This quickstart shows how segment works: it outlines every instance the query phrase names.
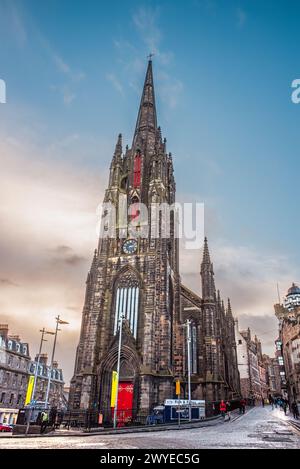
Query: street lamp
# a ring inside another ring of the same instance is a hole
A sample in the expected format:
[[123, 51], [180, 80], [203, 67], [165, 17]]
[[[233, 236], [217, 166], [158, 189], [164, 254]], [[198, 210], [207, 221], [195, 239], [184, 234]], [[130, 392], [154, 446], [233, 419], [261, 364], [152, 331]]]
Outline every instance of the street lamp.
[[188, 392], [189, 412], [189, 421], [191, 421], [191, 365], [190, 361], [191, 357], [191, 349], [190, 351], [191, 343], [191, 339], [190, 326], [191, 322], [188, 318], [186, 321], [187, 335], [186, 333], [187, 341], [187, 352], [188, 372]]
[[32, 416], [34, 404], [34, 398], [37, 382], [38, 372], [43, 342], [47, 341], [48, 340], [44, 339], [44, 335], [48, 334], [52, 335], [56, 334], [54, 332], [46, 331], [44, 327], [43, 329], [39, 331], [42, 333], [38, 355], [38, 359], [36, 364], [34, 377], [34, 381], [31, 399], [30, 405], [30, 409], [29, 414], [27, 418], [27, 423], [25, 433], [25, 435], [28, 435], [30, 423]]
[[124, 314], [121, 314], [120, 318], [119, 319], [119, 333], [118, 354], [117, 366], [116, 393], [116, 399], [114, 409], [113, 427], [116, 428], [117, 424], [117, 417], [118, 403], [119, 383], [120, 366], [121, 356], [122, 335], [123, 322], [124, 318]]
[[39, 331], [42, 333], [41, 338], [37, 361], [35, 369], [34, 382], [32, 394], [31, 401], [34, 401], [35, 392], [37, 383], [38, 373], [39, 366], [42, 349], [43, 342], [46, 342], [47, 340], [48, 339], [44, 339], [44, 335], [48, 334], [49, 335], [55, 335], [55, 333], [54, 332], [46, 331], [44, 327], [43, 329]]
[[51, 377], [53, 369], [54, 357], [57, 339], [57, 334], [60, 330], [58, 326], [64, 324], [70, 324], [66, 321], [61, 320], [59, 315], [55, 318], [56, 320], [56, 329], [54, 335], [55, 335], [54, 340], [52, 354], [50, 368], [48, 372], [48, 382], [46, 395], [45, 404], [45, 408], [49, 407], [48, 406], [49, 395], [51, 382]]

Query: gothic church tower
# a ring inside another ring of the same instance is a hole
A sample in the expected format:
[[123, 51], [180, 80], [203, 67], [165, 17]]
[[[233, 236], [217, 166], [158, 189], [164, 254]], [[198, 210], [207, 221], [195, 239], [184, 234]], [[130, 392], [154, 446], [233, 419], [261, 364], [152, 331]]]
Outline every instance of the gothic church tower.
[[[132, 145], [123, 152], [121, 135], [119, 135], [110, 167], [109, 183], [103, 202], [112, 204], [117, 214], [116, 235], [112, 237], [101, 237], [88, 275], [79, 344], [77, 350], [74, 375], [71, 384], [69, 405], [71, 409], [100, 409], [109, 418], [111, 407], [112, 372], [117, 368], [119, 321], [121, 314], [125, 316], [122, 331], [122, 345], [119, 394], [123, 396], [122, 400], [133, 413], [143, 410], [147, 413], [154, 404], [162, 403], [164, 399], [172, 397], [174, 385], [174, 357], [179, 346], [177, 342], [180, 306], [180, 284], [178, 262], [178, 244], [175, 238], [174, 215], [170, 219], [170, 237], [161, 236], [164, 219], [161, 215], [154, 224], [150, 213], [146, 222], [136, 222], [134, 234], [128, 230], [129, 221], [139, 220], [141, 202], [148, 208], [153, 203], [173, 204], [175, 200], [175, 183], [173, 173], [172, 155], [166, 152], [166, 140], [162, 138], [157, 122], [152, 66], [150, 59], [147, 70]], [[148, 225], [148, 235], [138, 237], [138, 231], [146, 228], [143, 224]], [[125, 208], [126, 218], [118, 216]], [[104, 233], [107, 228], [104, 221]], [[159, 236], [154, 236], [153, 229]]]

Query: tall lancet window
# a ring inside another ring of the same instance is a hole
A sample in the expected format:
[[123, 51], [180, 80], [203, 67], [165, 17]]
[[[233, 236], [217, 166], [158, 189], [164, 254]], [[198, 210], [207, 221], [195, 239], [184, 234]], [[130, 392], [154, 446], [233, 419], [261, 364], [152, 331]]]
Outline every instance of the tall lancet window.
[[195, 323], [193, 321], [191, 324], [191, 372], [194, 374], [196, 374], [198, 370], [197, 369], [197, 328]]
[[137, 151], [137, 153], [134, 159], [134, 179], [133, 184], [134, 188], [138, 188], [140, 187], [141, 179], [141, 155], [139, 151]]
[[137, 337], [138, 320], [139, 304], [139, 284], [138, 280], [135, 275], [133, 271], [128, 271], [119, 278], [115, 288], [114, 313], [114, 336], [117, 332], [119, 327], [119, 321], [120, 320], [122, 313], [127, 320], [132, 333], [135, 338]]

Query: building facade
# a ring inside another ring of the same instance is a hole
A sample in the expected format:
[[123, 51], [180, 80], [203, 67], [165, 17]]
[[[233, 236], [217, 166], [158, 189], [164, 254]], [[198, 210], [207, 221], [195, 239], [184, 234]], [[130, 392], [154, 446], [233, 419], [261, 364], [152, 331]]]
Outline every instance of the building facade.
[[262, 350], [261, 342], [256, 336], [252, 339], [250, 329], [239, 331], [238, 328], [238, 323], [236, 320], [237, 353], [238, 361], [238, 366], [240, 374], [241, 390], [243, 397], [257, 401], [261, 401], [261, 399], [266, 399], [271, 395], [281, 395], [279, 380], [279, 367], [277, 358], [271, 358], [263, 353]]
[[268, 396], [278, 397], [282, 395], [281, 383], [280, 368], [279, 362], [277, 357], [270, 357], [264, 354], [263, 356], [264, 364], [266, 371], [266, 378], [268, 390]]
[[[117, 406], [131, 412], [149, 411], [153, 406], [175, 396], [175, 380], [181, 380], [181, 396], [187, 396], [187, 357], [185, 320], [190, 319], [192, 386], [192, 398], [212, 400], [239, 395], [239, 378], [237, 364], [233, 317], [230, 304], [225, 308], [215, 287], [213, 268], [206, 239], [201, 268], [202, 297], [181, 284], [180, 276], [176, 210], [171, 211], [168, 236], [163, 236], [166, 220], [163, 213], [154, 218], [152, 208], [156, 204], [174, 205], [176, 189], [172, 159], [157, 123], [152, 64], [151, 59], [148, 64], [132, 145], [123, 152], [121, 135], [119, 135], [110, 168], [108, 187], [105, 194], [104, 203], [112, 206], [118, 216], [114, 236], [104, 236], [111, 228], [109, 214], [103, 210], [102, 231], [87, 279], [80, 337], [76, 355], [74, 376], [71, 382], [69, 404], [71, 409], [99, 409], [108, 417], [111, 411], [112, 372], [116, 371], [117, 363], [120, 319], [123, 314], [121, 360], [119, 390], [120, 402]], [[142, 207], [149, 209], [146, 219], [141, 218]], [[124, 207], [126, 216], [121, 218]]]
[[[15, 424], [19, 409], [24, 407], [28, 385], [29, 377], [35, 375], [35, 371], [37, 366], [37, 358], [32, 362], [29, 352], [29, 344], [21, 341], [19, 336], [9, 334], [8, 324], [0, 324], [0, 423]], [[52, 381], [50, 387], [49, 399], [50, 405], [62, 409], [66, 408], [67, 404], [63, 392], [64, 383], [62, 370], [57, 368], [59, 367], [55, 362], [52, 371]], [[37, 381], [34, 400], [39, 401], [45, 401], [46, 392], [48, 381], [48, 374], [51, 368], [47, 364], [47, 355], [41, 355], [37, 376]]]
[[67, 408], [67, 401], [64, 394], [64, 381], [62, 369], [58, 368], [58, 363], [55, 361], [52, 368], [48, 365], [48, 358], [47, 354], [41, 354], [39, 362], [38, 364], [38, 354], [35, 358], [35, 360], [30, 362], [29, 369], [29, 375], [35, 375], [36, 371], [36, 367], [38, 367], [37, 374], [37, 378], [34, 399], [36, 401], [45, 402], [48, 383], [48, 376], [51, 372], [51, 378], [49, 394], [49, 398], [48, 400], [50, 407], [55, 407], [60, 410], [63, 410]]
[[30, 362], [29, 347], [27, 343], [23, 343], [18, 336], [9, 336], [8, 324], [1, 324], [0, 327], [0, 423], [6, 423], [11, 424], [15, 423], [18, 414], [18, 410], [24, 406], [25, 399], [28, 381], [28, 370]]
[[274, 305], [276, 315], [279, 321], [279, 337], [277, 341], [277, 345], [280, 350], [278, 358], [282, 369], [281, 371], [282, 385], [283, 390], [286, 391], [288, 398], [290, 402], [296, 401], [300, 403], [300, 289], [297, 285], [293, 284], [289, 290], [283, 303]]

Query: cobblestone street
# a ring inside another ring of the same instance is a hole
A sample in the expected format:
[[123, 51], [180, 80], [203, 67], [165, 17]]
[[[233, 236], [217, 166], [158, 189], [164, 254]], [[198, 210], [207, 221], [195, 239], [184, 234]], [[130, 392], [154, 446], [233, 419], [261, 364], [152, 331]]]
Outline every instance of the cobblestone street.
[[278, 409], [273, 410], [269, 407], [256, 407], [235, 420], [208, 427], [187, 430], [129, 434], [109, 435], [51, 437], [21, 438], [0, 438], [0, 449], [11, 448], [60, 448], [110, 449], [114, 448], [125, 449], [177, 449], [224, 448], [240, 448], [293, 449], [300, 448], [300, 433], [288, 424], [288, 418]]

